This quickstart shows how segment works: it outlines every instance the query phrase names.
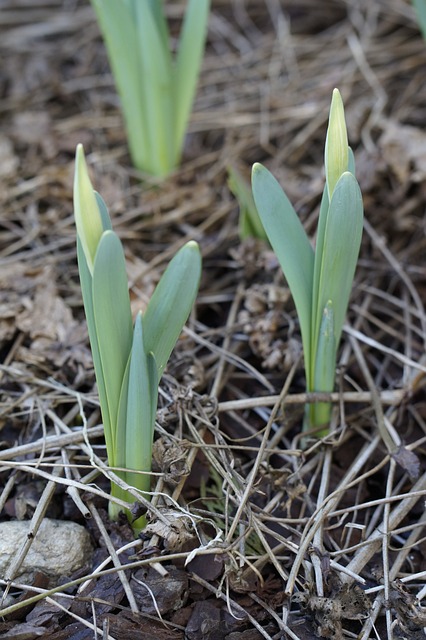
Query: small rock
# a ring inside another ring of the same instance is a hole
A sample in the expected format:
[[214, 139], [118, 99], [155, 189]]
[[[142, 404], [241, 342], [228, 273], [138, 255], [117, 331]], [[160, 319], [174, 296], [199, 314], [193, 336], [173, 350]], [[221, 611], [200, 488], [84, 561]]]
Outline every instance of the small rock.
[[89, 534], [84, 527], [72, 522], [55, 520], [45, 518], [42, 523], [36, 535], [28, 552], [15, 576], [9, 576], [9, 568], [27, 538], [30, 526], [30, 521], [12, 521], [0, 523], [0, 575], [6, 579], [10, 578], [24, 582], [30, 582], [32, 575], [36, 572], [43, 572], [53, 579], [68, 576], [85, 566], [90, 560], [93, 551]]
[[166, 614], [172, 611], [180, 610], [186, 603], [188, 596], [188, 577], [185, 572], [175, 567], [171, 566], [167, 568], [168, 574], [166, 579], [152, 568], [142, 568], [137, 570], [133, 576], [131, 584], [137, 605], [142, 612], [146, 615]]

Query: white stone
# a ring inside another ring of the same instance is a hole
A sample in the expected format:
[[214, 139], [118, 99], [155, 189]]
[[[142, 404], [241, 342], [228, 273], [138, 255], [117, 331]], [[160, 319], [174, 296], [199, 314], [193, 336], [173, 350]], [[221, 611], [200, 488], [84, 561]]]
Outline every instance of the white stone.
[[29, 531], [30, 521], [10, 521], [0, 523], [0, 575], [6, 579], [10, 578], [21, 581], [28, 580], [35, 572], [40, 571], [53, 578], [59, 578], [70, 575], [77, 570], [85, 566], [90, 560], [93, 551], [89, 534], [85, 528], [73, 522], [56, 520], [45, 518], [32, 542], [31, 546], [16, 575], [11, 577], [9, 569], [11, 563], [17, 555], [25, 542]]

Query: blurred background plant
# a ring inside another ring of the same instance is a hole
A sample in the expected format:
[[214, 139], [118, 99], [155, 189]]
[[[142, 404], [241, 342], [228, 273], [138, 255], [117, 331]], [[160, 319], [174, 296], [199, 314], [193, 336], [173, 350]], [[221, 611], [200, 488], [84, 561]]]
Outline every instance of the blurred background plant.
[[177, 46], [176, 57], [170, 50], [170, 35], [162, 0], [91, 0], [104, 40], [120, 100], [126, 127], [129, 149], [133, 164], [138, 170], [163, 179], [179, 165], [186, 131], [195, 93], [205, 45], [210, 4], [210, 0], [189, 0]]

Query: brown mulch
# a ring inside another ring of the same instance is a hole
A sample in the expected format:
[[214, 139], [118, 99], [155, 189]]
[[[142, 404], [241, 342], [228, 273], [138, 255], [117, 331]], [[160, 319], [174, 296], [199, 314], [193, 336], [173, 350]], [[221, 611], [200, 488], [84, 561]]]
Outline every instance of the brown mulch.
[[[42, 515], [79, 522], [89, 529], [95, 550], [93, 564], [83, 575], [67, 576], [48, 593], [42, 575], [31, 585], [1, 584], [20, 606], [0, 609], [0, 638], [198, 640], [424, 638], [426, 585], [424, 500], [426, 493], [426, 313], [426, 203], [426, 50], [410, 3], [403, 0], [212, 0], [207, 50], [181, 167], [163, 183], [139, 175], [130, 165], [117, 97], [93, 11], [86, 0], [0, 0], [0, 429], [0, 519], [32, 519], [37, 503], [45, 506]], [[149, 526], [136, 542], [126, 523], [110, 523], [106, 515], [109, 486], [97, 397], [78, 280], [72, 201], [73, 159], [77, 142], [84, 144], [95, 186], [107, 203], [116, 229], [125, 247], [134, 309], [144, 305], [168, 260], [187, 239], [196, 238], [203, 252], [203, 277], [196, 306], [161, 382]], [[248, 178], [252, 162], [265, 162], [283, 186], [313, 238], [323, 183], [323, 151], [331, 92], [336, 85], [342, 93], [366, 214], [363, 242], [340, 352], [331, 434], [325, 440], [300, 440], [305, 397], [299, 328], [293, 302], [274, 256], [264, 243], [238, 240], [238, 206], [227, 187], [227, 166], [236, 166]], [[170, 20], [178, 26], [182, 3], [169, 2]], [[56, 492], [45, 492], [49, 479], [57, 484]], [[39, 601], [25, 601], [40, 592]]]

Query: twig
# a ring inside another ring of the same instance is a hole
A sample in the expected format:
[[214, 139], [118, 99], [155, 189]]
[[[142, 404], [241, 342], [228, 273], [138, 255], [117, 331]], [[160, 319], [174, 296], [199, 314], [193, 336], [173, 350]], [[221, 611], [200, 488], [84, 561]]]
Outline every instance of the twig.
[[[283, 406], [290, 405], [305, 405], [306, 403], [325, 402], [338, 403], [342, 401], [349, 403], [371, 404], [372, 396], [371, 392], [345, 392], [321, 393], [317, 392], [315, 393], [306, 393], [288, 394], [283, 402]], [[279, 399], [280, 395], [273, 395], [271, 396], [262, 396], [255, 398], [248, 398], [236, 400], [220, 402], [218, 405], [219, 412], [250, 409], [260, 407], [274, 406]], [[384, 405], [398, 406], [407, 396], [407, 390], [403, 389], [396, 389], [378, 392], [380, 402]]]

